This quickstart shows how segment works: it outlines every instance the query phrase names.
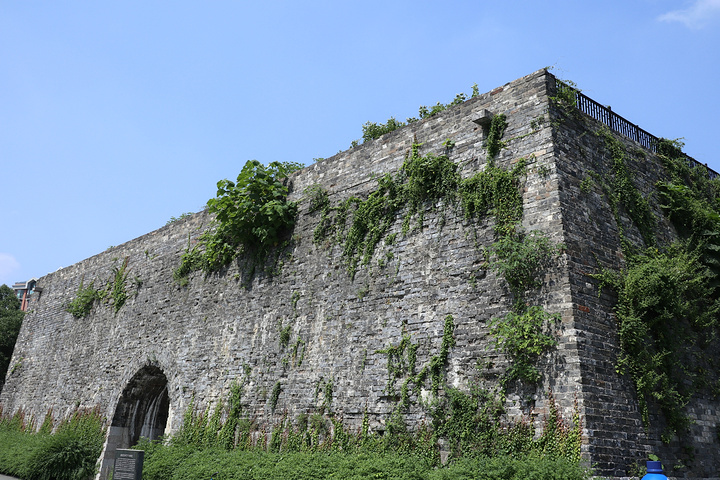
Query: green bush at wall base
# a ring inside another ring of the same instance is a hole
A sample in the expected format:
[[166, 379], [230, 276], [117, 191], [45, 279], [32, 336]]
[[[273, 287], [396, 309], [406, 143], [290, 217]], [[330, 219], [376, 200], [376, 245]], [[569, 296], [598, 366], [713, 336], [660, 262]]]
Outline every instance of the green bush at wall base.
[[147, 480], [174, 480], [198, 478], [212, 478], [242, 480], [274, 480], [301, 479], [306, 480], [335, 478], [349, 480], [381, 479], [446, 480], [480, 479], [485, 480], [525, 480], [530, 478], [540, 480], [585, 480], [590, 478], [590, 472], [577, 463], [561, 459], [543, 459], [531, 456], [523, 459], [505, 457], [477, 459], [463, 459], [441, 468], [434, 468], [422, 459], [411, 455], [368, 453], [351, 454], [338, 452], [331, 453], [321, 452], [276, 453], [237, 451], [228, 451], [220, 449], [193, 450], [187, 447], [173, 447], [169, 448], [146, 450], [143, 478]]
[[0, 411], [0, 472], [28, 480], [86, 480], [95, 474], [97, 460], [101, 452], [105, 436], [105, 430], [102, 419], [96, 412], [78, 411], [69, 418], [58, 425], [55, 433], [50, 434], [52, 420], [50, 416], [37, 433], [33, 421], [26, 422], [21, 412], [12, 417], [3, 416]]

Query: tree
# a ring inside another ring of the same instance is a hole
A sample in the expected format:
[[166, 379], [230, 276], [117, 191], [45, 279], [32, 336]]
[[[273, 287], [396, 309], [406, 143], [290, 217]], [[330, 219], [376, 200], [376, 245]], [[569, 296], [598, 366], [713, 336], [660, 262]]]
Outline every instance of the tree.
[[14, 291], [5, 284], [0, 287], [0, 390], [2, 389], [9, 366], [14, 348], [20, 329], [25, 312], [20, 310], [21, 304]]

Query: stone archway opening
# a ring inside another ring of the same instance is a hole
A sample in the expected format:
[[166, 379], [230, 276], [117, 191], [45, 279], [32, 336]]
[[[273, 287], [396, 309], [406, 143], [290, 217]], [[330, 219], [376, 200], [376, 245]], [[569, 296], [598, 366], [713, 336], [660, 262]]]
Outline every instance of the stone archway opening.
[[117, 449], [126, 449], [137, 444], [141, 437], [153, 440], [158, 439], [164, 434], [169, 414], [169, 407], [168, 384], [167, 378], [159, 367], [152, 365], [146, 365], [133, 376], [123, 391], [118, 402], [108, 433], [103, 464], [101, 471], [101, 478], [107, 478], [108, 473], [112, 471], [114, 466], [115, 453]]

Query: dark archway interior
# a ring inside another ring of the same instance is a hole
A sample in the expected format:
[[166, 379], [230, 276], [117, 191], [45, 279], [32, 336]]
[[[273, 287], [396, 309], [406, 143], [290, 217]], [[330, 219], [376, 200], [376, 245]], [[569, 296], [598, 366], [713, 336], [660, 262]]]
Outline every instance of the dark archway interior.
[[167, 378], [160, 368], [149, 365], [144, 367], [132, 378], [123, 392], [117, 406], [111, 426], [122, 429], [122, 439], [116, 448], [128, 448], [135, 445], [142, 436], [154, 440], [160, 438], [164, 433], [169, 411], [169, 401], [167, 383]]

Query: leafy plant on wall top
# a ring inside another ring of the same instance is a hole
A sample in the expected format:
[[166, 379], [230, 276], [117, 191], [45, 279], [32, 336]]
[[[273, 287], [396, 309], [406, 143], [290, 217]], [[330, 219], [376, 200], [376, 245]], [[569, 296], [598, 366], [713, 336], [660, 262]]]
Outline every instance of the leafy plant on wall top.
[[297, 212], [297, 203], [286, 201], [289, 191], [288, 176], [303, 166], [293, 162], [273, 162], [266, 166], [255, 160], [250, 160], [245, 165], [235, 182], [226, 179], [218, 182], [217, 196], [208, 201], [208, 211], [216, 216], [209, 229], [202, 234], [197, 245], [183, 255], [181, 265], [174, 273], [175, 279], [182, 284], [187, 281], [187, 277], [192, 271], [201, 270], [209, 273], [225, 266], [242, 253], [254, 253], [257, 259], [262, 259], [270, 249], [279, 245], [282, 238], [294, 225]]
[[[364, 142], [376, 139], [384, 135], [400, 128], [404, 126], [435, 115], [451, 107], [465, 102], [468, 98], [466, 94], [460, 92], [449, 104], [444, 104], [440, 102], [429, 108], [423, 105], [419, 107], [418, 117], [408, 117], [405, 122], [400, 121], [392, 117], [385, 123], [366, 122], [362, 127], [363, 133], [362, 137]], [[473, 84], [471, 98], [479, 96], [479, 90], [477, 84]], [[354, 147], [358, 145], [358, 141], [354, 141], [350, 146]]]

